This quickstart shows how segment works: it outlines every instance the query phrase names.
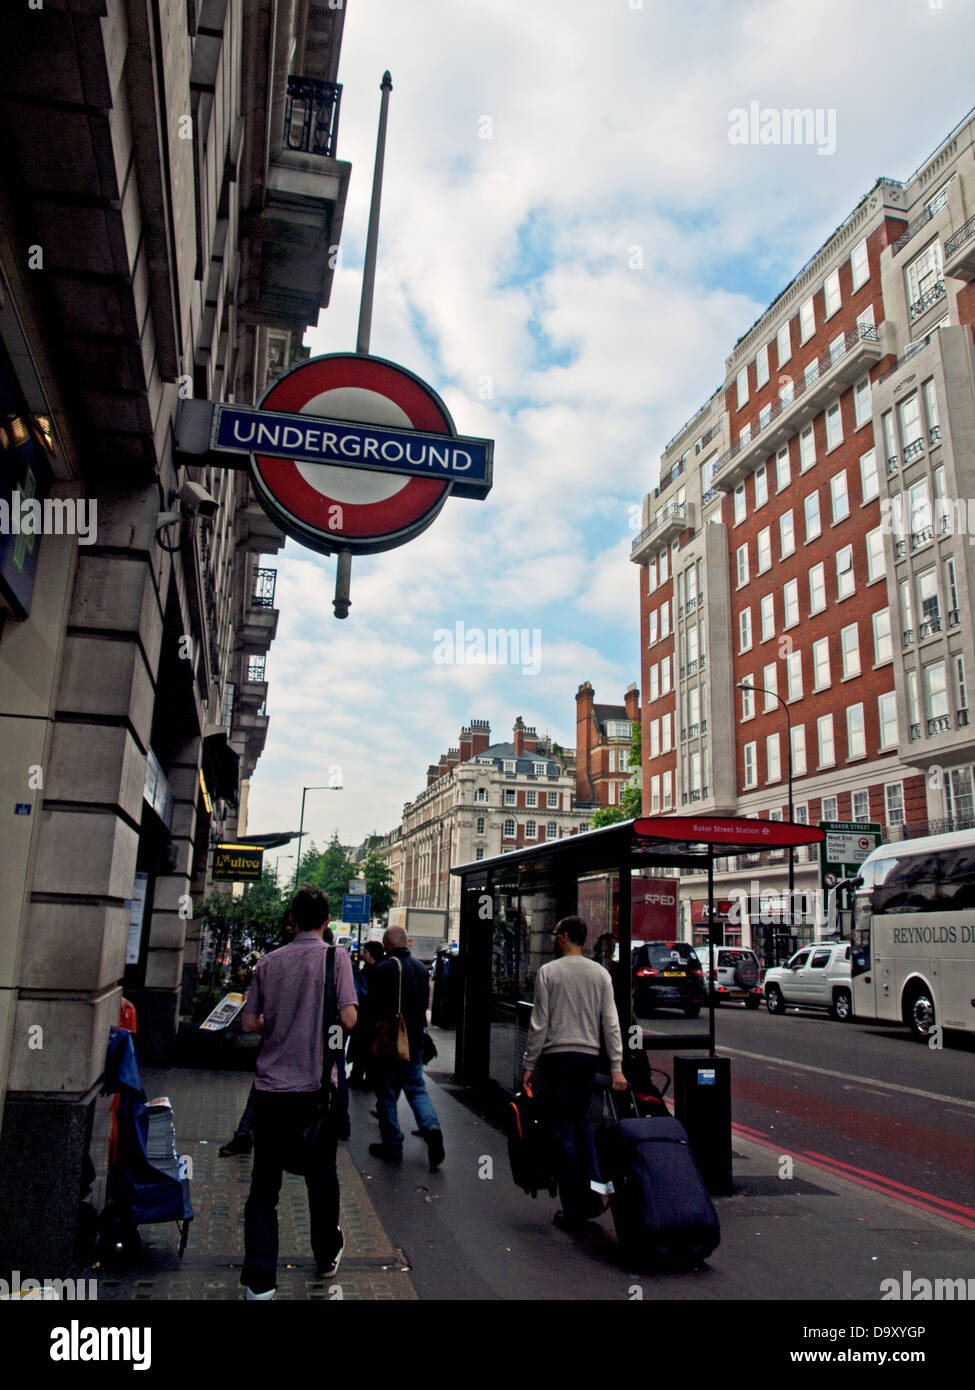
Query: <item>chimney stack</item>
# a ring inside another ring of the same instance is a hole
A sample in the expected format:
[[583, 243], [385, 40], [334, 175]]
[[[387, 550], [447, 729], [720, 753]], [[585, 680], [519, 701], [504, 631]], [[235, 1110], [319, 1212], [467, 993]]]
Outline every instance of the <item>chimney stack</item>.
[[624, 700], [628, 718], [633, 722], [638, 722], [640, 717], [639, 708], [639, 692], [636, 683], [631, 683], [626, 690]]
[[459, 761], [464, 762], [470, 760], [472, 753], [472, 735], [470, 727], [465, 727], [460, 731], [459, 740]]
[[513, 728], [513, 742], [516, 758], [522, 758], [524, 754], [524, 724], [520, 714], [516, 719]]
[[490, 726], [488, 721], [480, 720], [471, 720], [472, 751], [471, 756], [475, 757], [481, 753], [485, 752], [490, 745]]
[[576, 801], [588, 802], [596, 799], [590, 775], [590, 760], [593, 737], [592, 723], [593, 718], [594, 691], [590, 682], [584, 681], [579, 686], [576, 694], [577, 708]]

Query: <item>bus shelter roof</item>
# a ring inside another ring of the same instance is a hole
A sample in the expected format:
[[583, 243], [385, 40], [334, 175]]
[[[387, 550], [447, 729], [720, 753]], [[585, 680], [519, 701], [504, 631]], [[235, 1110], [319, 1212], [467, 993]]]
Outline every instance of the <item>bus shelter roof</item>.
[[634, 869], [662, 866], [704, 868], [709, 859], [790, 846], [820, 843], [824, 838], [823, 830], [792, 822], [709, 816], [676, 816], [668, 817], [642, 817], [453, 867], [450, 873], [465, 877], [490, 871], [493, 876], [525, 888], [540, 887], [551, 879], [617, 870], [627, 862]]

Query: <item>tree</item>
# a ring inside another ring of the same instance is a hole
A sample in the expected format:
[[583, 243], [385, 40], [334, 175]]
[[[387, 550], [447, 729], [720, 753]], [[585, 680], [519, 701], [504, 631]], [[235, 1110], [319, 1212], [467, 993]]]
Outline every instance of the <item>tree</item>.
[[619, 806], [606, 806], [597, 810], [590, 819], [590, 829], [596, 829], [620, 822], [627, 818]]
[[384, 917], [395, 900], [396, 894], [391, 885], [392, 874], [377, 849], [371, 849], [363, 865], [363, 873], [366, 884], [366, 890], [371, 898], [371, 915], [377, 918]]
[[[630, 782], [623, 790], [620, 802], [624, 819], [634, 819], [642, 816], [642, 788], [635, 782]], [[635, 770], [639, 770], [642, 764], [641, 743], [641, 725], [639, 721], [631, 721], [631, 742], [627, 765]]]

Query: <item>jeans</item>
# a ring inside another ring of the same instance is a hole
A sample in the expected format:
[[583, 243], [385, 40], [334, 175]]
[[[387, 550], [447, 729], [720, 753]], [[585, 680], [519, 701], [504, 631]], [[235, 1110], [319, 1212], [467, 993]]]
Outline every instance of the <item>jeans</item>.
[[571, 1053], [542, 1053], [538, 1066], [538, 1099], [542, 1114], [552, 1133], [555, 1150], [556, 1173], [564, 1216], [571, 1221], [581, 1221], [591, 1217], [601, 1208], [601, 1200], [595, 1197], [590, 1186], [591, 1180], [599, 1180], [599, 1171], [588, 1113], [598, 1061], [594, 1055]]
[[419, 1128], [424, 1134], [440, 1129], [440, 1123], [432, 1102], [426, 1091], [422, 1061], [406, 1062], [396, 1059], [386, 1059], [376, 1062], [374, 1072], [379, 1123], [382, 1142], [392, 1149], [402, 1150], [404, 1138], [397, 1121], [397, 1103], [401, 1092], [405, 1093]]
[[[240, 1282], [257, 1294], [275, 1288], [278, 1251], [277, 1207], [283, 1175], [282, 1161], [283, 1139], [310, 1119], [318, 1104], [318, 1092], [280, 1093], [254, 1091], [254, 1153], [251, 1186], [244, 1213], [245, 1253]], [[309, 1206], [312, 1250], [319, 1269], [330, 1265], [340, 1244], [339, 1223], [339, 1188], [336, 1165], [336, 1140], [333, 1125], [324, 1125], [313, 1168], [305, 1177]]]

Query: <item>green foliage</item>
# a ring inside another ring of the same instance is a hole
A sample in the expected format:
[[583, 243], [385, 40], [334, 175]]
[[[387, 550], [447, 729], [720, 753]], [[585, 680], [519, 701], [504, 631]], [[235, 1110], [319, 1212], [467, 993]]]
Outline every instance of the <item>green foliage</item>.
[[376, 918], [384, 917], [395, 900], [395, 891], [391, 886], [392, 873], [383, 860], [378, 850], [371, 848], [363, 866], [363, 873], [366, 883], [366, 890], [371, 898], [371, 915]]
[[621, 819], [634, 819], [642, 816], [642, 792], [640, 787], [629, 783], [623, 790], [620, 801]]
[[606, 806], [597, 810], [590, 818], [590, 829], [596, 829], [620, 822], [628, 818], [618, 806]]
[[641, 750], [642, 740], [641, 723], [638, 721], [631, 721], [631, 743], [628, 761], [628, 766], [638, 769], [641, 765]]

